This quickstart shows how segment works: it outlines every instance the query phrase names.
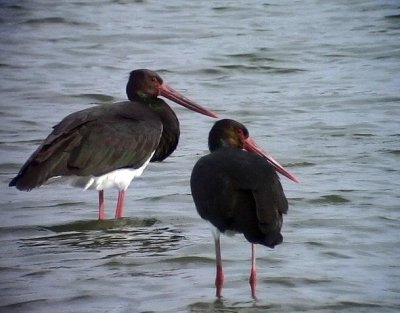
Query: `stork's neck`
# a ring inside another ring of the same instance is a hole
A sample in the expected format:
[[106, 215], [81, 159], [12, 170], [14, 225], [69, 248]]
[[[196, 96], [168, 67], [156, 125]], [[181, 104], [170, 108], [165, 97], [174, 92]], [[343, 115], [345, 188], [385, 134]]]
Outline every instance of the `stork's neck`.
[[166, 102], [159, 98], [154, 101], [148, 104], [149, 108], [156, 114], [158, 115], [163, 125], [163, 130], [159, 145], [156, 149], [154, 154], [151, 160], [151, 162], [161, 161], [168, 157], [176, 148], [178, 144], [180, 134], [179, 121], [176, 115]]

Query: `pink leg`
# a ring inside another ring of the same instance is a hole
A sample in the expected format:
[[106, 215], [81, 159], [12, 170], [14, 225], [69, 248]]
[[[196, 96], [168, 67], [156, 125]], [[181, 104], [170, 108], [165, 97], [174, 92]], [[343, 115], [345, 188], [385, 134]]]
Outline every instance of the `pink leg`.
[[117, 204], [115, 215], [115, 218], [118, 219], [123, 217], [124, 206], [125, 198], [125, 190], [119, 190]]
[[256, 265], [255, 250], [255, 246], [256, 245], [252, 244], [252, 260], [251, 271], [249, 281], [251, 288], [252, 299], [257, 299], [256, 296]]
[[221, 293], [223, 285], [224, 280], [224, 276], [222, 262], [221, 253], [221, 249], [219, 235], [215, 240], [216, 263], [216, 277], [215, 281], [216, 291], [216, 295], [219, 299], [220, 298], [222, 297]]
[[100, 191], [99, 192], [99, 211], [98, 218], [99, 220], [103, 220], [105, 219], [104, 204], [104, 191], [102, 190]]

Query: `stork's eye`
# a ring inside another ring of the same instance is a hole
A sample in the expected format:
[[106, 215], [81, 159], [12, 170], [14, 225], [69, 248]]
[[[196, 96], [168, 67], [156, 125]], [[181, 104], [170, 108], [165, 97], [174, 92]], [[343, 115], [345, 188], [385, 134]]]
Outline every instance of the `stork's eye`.
[[237, 133], [240, 137], [244, 137], [244, 134], [242, 129], [237, 129]]

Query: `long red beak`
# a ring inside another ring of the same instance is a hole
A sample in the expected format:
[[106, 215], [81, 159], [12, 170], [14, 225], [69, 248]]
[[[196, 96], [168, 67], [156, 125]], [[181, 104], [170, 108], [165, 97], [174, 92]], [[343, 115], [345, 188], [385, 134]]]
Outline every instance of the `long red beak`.
[[254, 140], [250, 137], [249, 137], [245, 140], [244, 145], [244, 149], [257, 154], [266, 158], [269, 162], [276, 170], [277, 171], [291, 180], [295, 182], [300, 183], [300, 180], [293, 174], [292, 174], [281, 165], [268, 153], [257, 145]]
[[163, 83], [160, 87], [159, 89], [159, 93], [160, 95], [169, 99], [189, 109], [202, 114], [215, 118], [219, 117], [214, 113], [202, 107], [185, 97], [181, 94], [172, 88], [167, 85], [168, 84]]

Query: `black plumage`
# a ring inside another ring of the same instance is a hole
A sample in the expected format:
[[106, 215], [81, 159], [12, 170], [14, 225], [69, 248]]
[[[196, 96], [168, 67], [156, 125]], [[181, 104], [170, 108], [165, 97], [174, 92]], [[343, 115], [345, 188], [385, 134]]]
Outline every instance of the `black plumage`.
[[[121, 217], [126, 190], [134, 176], [134, 170], [139, 175], [149, 161], [153, 162], [162, 161], [176, 149], [180, 136], [179, 122], [176, 115], [166, 102], [157, 96], [163, 96], [192, 110], [216, 118], [215, 114], [203, 108], [186, 98], [163, 82], [158, 74], [150, 70], [143, 69], [131, 71], [126, 89], [129, 101], [97, 106], [73, 113], [64, 118], [61, 122], [54, 126], [53, 130], [22, 167], [16, 177], [11, 180], [9, 186], [15, 186], [19, 189], [28, 191], [45, 183], [51, 179], [59, 177], [69, 177], [75, 178], [73, 184], [89, 189], [89, 184], [99, 192], [99, 219], [104, 218], [103, 189], [111, 185], [119, 189], [116, 217]], [[118, 177], [102, 177], [119, 170]], [[133, 170], [122, 173], [123, 168]]]
[[[50, 178], [60, 176], [99, 176], [117, 169], [126, 168], [136, 169], [142, 166], [154, 150], [163, 150], [159, 145], [161, 136], [164, 127], [157, 115], [139, 102], [124, 102], [110, 105], [103, 105], [87, 109], [70, 114], [54, 127], [52, 132], [25, 163], [16, 177], [10, 182], [10, 186], [15, 186], [21, 190], [30, 190], [43, 184]], [[168, 143], [164, 140], [165, 145], [170, 144], [176, 148], [179, 136], [179, 125], [176, 118], [177, 131]], [[157, 161], [161, 161], [169, 155], [160, 152]]]
[[280, 233], [282, 222], [282, 215], [288, 212], [288, 203], [283, 191], [278, 175], [268, 161], [262, 157], [237, 148], [223, 147], [203, 157], [198, 161], [193, 169], [191, 181], [192, 194], [199, 214], [202, 218], [211, 222], [221, 232], [230, 231], [242, 233], [249, 242], [264, 245], [272, 248], [283, 241]]
[[210, 131], [208, 143], [209, 143], [210, 154], [200, 158], [193, 168], [190, 182], [193, 200], [200, 216], [219, 230], [215, 234], [216, 257], [217, 269], [216, 280], [217, 296], [220, 297], [223, 283], [223, 275], [219, 233], [233, 232], [240, 233], [252, 244], [252, 266], [250, 281], [253, 296], [255, 299], [255, 288], [256, 280], [254, 244], [260, 244], [272, 248], [281, 243], [283, 239], [281, 233], [283, 217], [288, 211], [288, 202], [285, 196], [277, 171], [298, 183], [297, 178], [286, 170], [252, 140], [246, 127], [237, 121], [226, 119], [216, 122]]

